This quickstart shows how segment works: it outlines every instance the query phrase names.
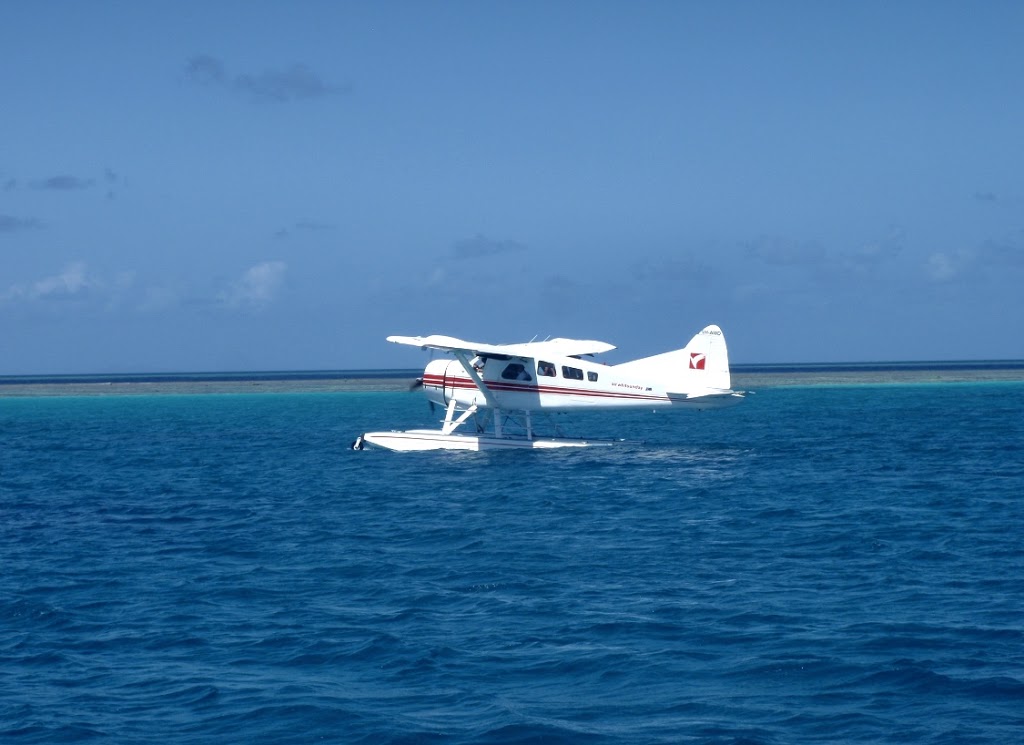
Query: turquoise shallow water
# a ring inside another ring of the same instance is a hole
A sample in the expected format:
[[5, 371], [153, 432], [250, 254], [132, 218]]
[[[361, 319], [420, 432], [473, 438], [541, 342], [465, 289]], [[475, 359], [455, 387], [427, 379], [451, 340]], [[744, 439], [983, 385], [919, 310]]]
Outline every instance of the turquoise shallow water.
[[565, 420], [570, 433], [646, 438], [647, 445], [585, 451], [397, 454], [346, 449], [359, 431], [428, 425], [431, 417], [419, 396], [399, 393], [351, 393], [0, 399], [0, 739], [17, 742], [97, 742], [632, 743], [1003, 743], [1019, 741], [1024, 722], [1024, 383], [777, 388], [762, 390], [737, 409], [696, 415], [594, 414]]

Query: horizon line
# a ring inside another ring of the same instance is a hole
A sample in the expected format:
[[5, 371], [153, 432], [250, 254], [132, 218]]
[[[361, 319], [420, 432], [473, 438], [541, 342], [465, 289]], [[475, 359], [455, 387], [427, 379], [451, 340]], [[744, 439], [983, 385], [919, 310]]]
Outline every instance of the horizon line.
[[[11, 383], [21, 379], [63, 379], [145, 377], [223, 377], [230, 376], [245, 379], [245, 376], [289, 376], [295, 379], [305, 375], [321, 378], [341, 374], [345, 377], [401, 377], [408, 373], [416, 374], [420, 371], [420, 367], [400, 368], [364, 368], [259, 369], [249, 370], [162, 370], [119, 372], [21, 373], [0, 373], [0, 381]], [[981, 365], [988, 369], [997, 369], [1001, 364], [1009, 369], [1024, 369], [1024, 359], [1001, 358], [991, 359], [971, 359], [892, 360], [827, 362], [813, 361], [731, 363], [730, 372], [752, 372], [777, 370], [781, 372], [800, 372], [796, 368], [809, 368], [805, 371], [819, 370], [850, 371], [865, 367], [898, 369], [911, 366], [927, 370], [927, 365], [961, 368], [971, 365]]]

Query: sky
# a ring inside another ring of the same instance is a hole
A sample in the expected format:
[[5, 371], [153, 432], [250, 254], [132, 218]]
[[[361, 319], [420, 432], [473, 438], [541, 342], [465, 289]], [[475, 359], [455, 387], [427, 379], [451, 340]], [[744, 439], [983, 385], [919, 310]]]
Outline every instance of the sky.
[[733, 363], [1024, 359], [1024, 2], [600, 2], [218, 2], [0, 1], [0, 374], [406, 368], [425, 363], [425, 352], [386, 343], [385, 336], [439, 333], [492, 344], [560, 336], [603, 340], [618, 346], [605, 360], [616, 362], [678, 348], [709, 322], [723, 327]]

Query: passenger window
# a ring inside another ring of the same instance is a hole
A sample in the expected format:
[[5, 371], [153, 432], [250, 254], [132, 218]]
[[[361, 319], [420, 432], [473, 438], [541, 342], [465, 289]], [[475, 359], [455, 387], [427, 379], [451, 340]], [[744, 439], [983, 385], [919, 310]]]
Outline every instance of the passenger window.
[[575, 380], [583, 380], [583, 373], [581, 369], [567, 366], [562, 366], [562, 373], [564, 378]]
[[556, 377], [556, 368], [551, 362], [538, 361], [537, 372], [538, 376]]
[[501, 374], [501, 378], [508, 380], [530, 381], [532, 378], [529, 373], [523, 365], [518, 363], [509, 363]]
[[598, 378], [598, 373], [592, 371], [588, 371], [587, 375], [588, 381], [593, 382], [597, 382]]

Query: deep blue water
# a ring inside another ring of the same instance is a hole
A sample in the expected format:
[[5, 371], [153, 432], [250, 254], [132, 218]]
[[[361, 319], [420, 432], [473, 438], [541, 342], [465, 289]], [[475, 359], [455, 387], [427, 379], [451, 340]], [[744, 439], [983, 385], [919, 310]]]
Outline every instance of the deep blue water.
[[585, 451], [399, 454], [346, 448], [361, 431], [427, 425], [431, 417], [418, 395], [385, 393], [0, 399], [0, 740], [15, 742], [97, 742], [612, 743], [1012, 743], [1024, 736], [1024, 383], [780, 388], [762, 390], [736, 409], [702, 414], [594, 414], [569, 420], [581, 434], [647, 438], [647, 445]]

